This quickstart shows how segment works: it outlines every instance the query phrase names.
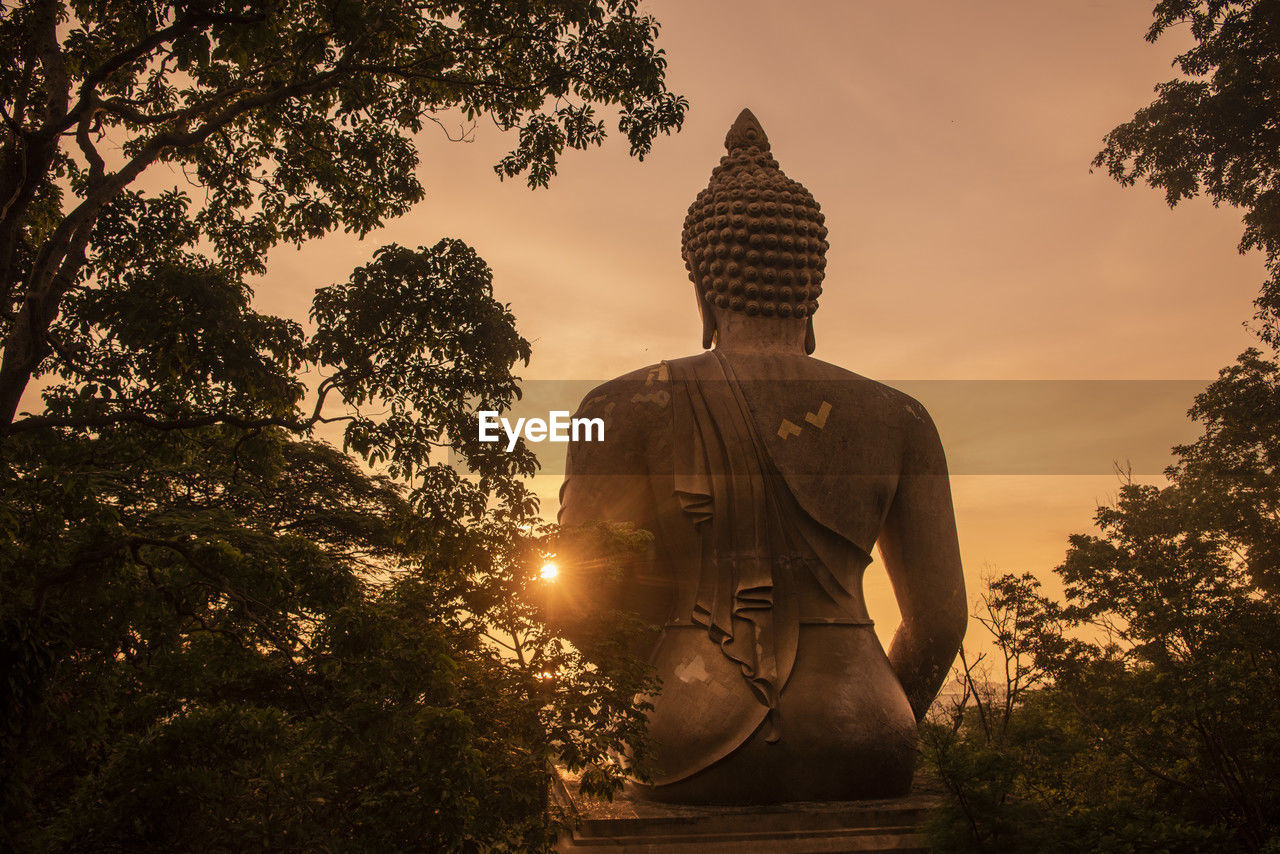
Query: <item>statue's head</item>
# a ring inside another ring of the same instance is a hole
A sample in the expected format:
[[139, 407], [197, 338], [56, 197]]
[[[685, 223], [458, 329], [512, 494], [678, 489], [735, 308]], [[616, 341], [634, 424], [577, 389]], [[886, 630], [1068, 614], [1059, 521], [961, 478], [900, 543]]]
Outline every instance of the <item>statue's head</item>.
[[786, 177], [770, 153], [770, 144], [756, 117], [744, 108], [725, 138], [727, 153], [713, 171], [709, 186], [700, 192], [688, 211], [682, 235], [682, 254], [704, 310], [704, 347], [710, 347], [715, 326], [708, 321], [711, 306], [753, 317], [809, 319], [806, 349], [813, 352], [812, 315], [816, 311], [826, 264], [827, 232], [819, 206], [803, 185]]

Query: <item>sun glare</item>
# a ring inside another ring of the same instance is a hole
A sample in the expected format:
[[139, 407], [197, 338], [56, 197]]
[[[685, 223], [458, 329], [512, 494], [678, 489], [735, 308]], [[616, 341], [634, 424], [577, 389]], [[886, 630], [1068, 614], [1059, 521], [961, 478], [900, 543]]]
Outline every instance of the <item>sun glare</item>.
[[553, 562], [547, 562], [541, 569], [538, 576], [545, 581], [554, 581], [558, 575], [558, 566]]

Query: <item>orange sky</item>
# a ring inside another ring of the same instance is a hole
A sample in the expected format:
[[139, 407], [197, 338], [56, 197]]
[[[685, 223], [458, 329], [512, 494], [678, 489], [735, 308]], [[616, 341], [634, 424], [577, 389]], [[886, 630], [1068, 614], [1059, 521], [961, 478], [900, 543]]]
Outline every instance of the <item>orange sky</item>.
[[[688, 96], [692, 105], [683, 133], [661, 140], [643, 165], [627, 157], [625, 142], [614, 137], [604, 149], [567, 155], [549, 192], [497, 181], [490, 168], [513, 142], [484, 124], [469, 144], [448, 143], [439, 133], [424, 134], [422, 175], [429, 197], [416, 210], [360, 243], [346, 234], [273, 253], [270, 274], [257, 288], [259, 309], [303, 319], [314, 288], [342, 278], [382, 243], [429, 244], [446, 235], [469, 241], [494, 268], [496, 293], [513, 306], [523, 334], [535, 344], [530, 380], [598, 380], [699, 349], [699, 322], [678, 246], [683, 214], [721, 155], [724, 133], [744, 105], [760, 118], [784, 171], [806, 185], [824, 208], [831, 246], [822, 307], [816, 317], [818, 357], [880, 380], [1209, 379], [1252, 341], [1242, 326], [1263, 276], [1261, 259], [1236, 255], [1240, 214], [1198, 202], [1170, 211], [1155, 190], [1122, 188], [1088, 168], [1105, 132], [1150, 100], [1153, 84], [1168, 77], [1175, 44], [1144, 43], [1151, 3], [895, 2], [802, 3], [654, 0], [645, 5], [662, 23], [671, 88]], [[957, 475], [952, 482], [971, 593], [985, 572], [1030, 570], [1050, 579], [1069, 533], [1088, 529], [1095, 504], [1114, 495], [1119, 481], [1103, 470], [1091, 475]], [[1190, 398], [1152, 413], [1140, 427], [1160, 447], [1191, 436], [1180, 416]], [[1113, 419], [1102, 417], [1093, 436], [1114, 460], [1134, 458], [1133, 430], [1108, 433]], [[868, 573], [869, 602], [884, 634], [896, 622], [882, 570]], [[556, 473], [538, 479], [549, 515], [555, 512]], [[949, 422], [934, 408], [945, 443], [975, 426]], [[552, 471], [564, 446], [543, 445]]]

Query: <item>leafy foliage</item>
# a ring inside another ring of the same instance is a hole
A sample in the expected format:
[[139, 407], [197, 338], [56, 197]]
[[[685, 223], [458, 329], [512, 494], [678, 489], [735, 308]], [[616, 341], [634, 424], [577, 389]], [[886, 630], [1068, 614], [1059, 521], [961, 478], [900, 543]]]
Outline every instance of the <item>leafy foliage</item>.
[[1196, 442], [1177, 448], [1166, 488], [1126, 483], [1115, 505], [1098, 508], [1098, 534], [1074, 536], [1059, 572], [1067, 598], [1062, 604], [1043, 596], [1031, 576], [997, 578], [984, 601], [986, 625], [1006, 664], [1003, 684], [975, 664], [963, 663], [958, 702], [924, 726], [926, 754], [950, 794], [932, 829], [938, 849], [948, 851], [1280, 851], [1280, 688], [1280, 386], [1280, 101], [1274, 84], [1280, 64], [1280, 5], [1269, 0], [1159, 0], [1147, 38], [1154, 42], [1175, 27], [1187, 26], [1194, 44], [1174, 61], [1182, 76], [1157, 87], [1157, 99], [1110, 133], [1094, 162], [1126, 186], [1141, 180], [1164, 191], [1170, 206], [1202, 194], [1245, 210], [1241, 251], [1262, 248], [1271, 274], [1258, 299], [1260, 333], [1270, 352], [1250, 348], [1196, 399], [1190, 413], [1205, 429]]
[[[926, 728], [926, 752], [952, 796], [935, 829], [941, 850], [1264, 851], [1280, 846], [1280, 788], [1274, 771], [1280, 755], [1280, 607], [1275, 591], [1274, 563], [1280, 528], [1267, 502], [1276, 482], [1275, 459], [1280, 447], [1270, 413], [1280, 402], [1277, 354], [1249, 350], [1198, 397], [1191, 413], [1206, 427], [1200, 440], [1180, 448], [1166, 487], [1126, 484], [1116, 504], [1098, 509], [1099, 534], [1074, 536], [1059, 573], [1065, 585], [1066, 603], [1046, 599], [1029, 576], [997, 578], [985, 602], [992, 639], [1012, 665], [1011, 687], [1044, 680], [1030, 691], [1001, 690], [967, 666], [962, 677], [975, 693]], [[983, 694], [1006, 700], [1009, 714], [992, 727]], [[998, 627], [1020, 624], [1024, 632], [999, 631]]]
[[1280, 590], [1280, 365], [1274, 357], [1251, 348], [1221, 372], [1220, 377], [1198, 397], [1190, 414], [1204, 425], [1205, 433], [1196, 443], [1176, 449], [1179, 455], [1176, 475], [1193, 513], [1206, 520], [1206, 526], [1226, 537], [1231, 547], [1242, 550], [1242, 566], [1254, 583], [1274, 594]]
[[[656, 134], [679, 128], [686, 102], [665, 90], [656, 24], [628, 0], [482, 4], [417, 0], [174, 3], [31, 0], [0, 9], [0, 122], [0, 669], [0, 850], [541, 850], [552, 842], [557, 821], [545, 802], [550, 760], [589, 770], [602, 793], [620, 784], [620, 746], [642, 739], [643, 710], [634, 703], [650, 677], [613, 642], [575, 650], [538, 621], [534, 568], [552, 543], [524, 481], [537, 467], [527, 448], [504, 453], [475, 440], [478, 410], [506, 410], [520, 393], [515, 367], [530, 356], [507, 307], [493, 299], [490, 270], [466, 244], [447, 238], [429, 247], [385, 246], [346, 279], [317, 290], [308, 325], [255, 311], [251, 283], [272, 247], [344, 229], [364, 235], [420, 200], [415, 136], [431, 122], [491, 119], [518, 139], [497, 173], [545, 186], [565, 148], [590, 148], [605, 137], [596, 108], [615, 108], [634, 155], [644, 156]], [[142, 174], [180, 168], [197, 191], [139, 189]], [[341, 428], [343, 451], [317, 440], [324, 424]], [[41, 393], [37, 411], [18, 412], [28, 387]], [[605, 545], [623, 552], [633, 541], [622, 534]]]
[[[527, 352], [507, 311], [488, 296], [487, 270], [465, 247], [446, 241], [436, 251], [389, 248], [342, 285], [317, 292], [317, 332], [299, 344], [334, 366], [345, 392], [411, 419], [433, 414], [418, 430], [389, 431], [354, 409], [368, 457], [379, 453], [401, 477], [371, 476], [346, 455], [320, 442], [293, 438], [286, 427], [191, 423], [178, 427], [113, 418], [92, 432], [66, 427], [19, 430], [3, 445], [0, 583], [5, 669], [2, 795], [7, 842], [18, 849], [78, 850], [201, 849], [338, 850], [540, 848], [552, 839], [544, 798], [549, 760], [598, 769], [601, 792], [617, 786], [622, 772], [608, 754], [638, 736], [644, 720], [632, 697], [649, 687], [645, 670], [623, 655], [571, 649], [538, 622], [528, 585], [544, 547], [528, 529], [537, 508], [519, 481], [533, 466], [529, 453], [474, 454], [465, 440], [451, 445], [478, 474], [464, 477], [429, 455], [449, 438], [436, 424], [474, 424], [475, 406], [505, 406], [516, 391], [510, 363]], [[182, 406], [208, 387], [202, 370], [158, 371], [142, 331], [126, 325], [141, 369], [119, 380]], [[255, 321], [243, 300], [205, 301], [195, 321], [226, 337], [227, 363], [237, 362], [236, 328]], [[95, 417], [97, 400], [67, 383], [48, 392], [56, 424]], [[387, 299], [431, 310], [402, 316], [388, 310]], [[202, 347], [209, 341], [198, 325], [176, 329]], [[520, 648], [513, 658], [493, 642], [505, 638]], [[162, 322], [153, 331], [167, 339], [176, 328]]]
[[1263, 333], [1272, 344], [1280, 340], [1280, 93], [1275, 84], [1280, 62], [1280, 5], [1270, 0], [1159, 0], [1146, 38], [1153, 43], [1171, 30], [1188, 30], [1195, 43], [1174, 60], [1182, 76], [1156, 86], [1156, 100], [1109, 133], [1093, 165], [1104, 168], [1121, 183], [1129, 186], [1140, 179], [1163, 191], [1170, 206], [1203, 193], [1216, 204], [1225, 203], [1244, 209], [1244, 230], [1239, 250], [1262, 249], [1270, 274], [1257, 301]]
[[[517, 147], [496, 167], [500, 176], [526, 175], [531, 186], [547, 185], [565, 148], [582, 149], [601, 143], [606, 129], [595, 109], [615, 106], [634, 155], [644, 157], [657, 134], [679, 128], [687, 103], [664, 88], [665, 57], [655, 48], [656, 22], [636, 12], [636, 0], [596, 0], [568, 3], [463, 3], [453, 0], [144, 2], [27, 0], [0, 11], [0, 41], [10, 59], [0, 70], [0, 273], [3, 355], [0, 365], [0, 423], [10, 423], [33, 373], [76, 366], [80, 347], [51, 328], [57, 317], [73, 328], [81, 323], [66, 297], [101, 277], [145, 280], [191, 273], [241, 288], [244, 275], [263, 271], [267, 252], [281, 241], [300, 242], [339, 228], [365, 235], [423, 198], [415, 137], [429, 122], [493, 120], [499, 128], [517, 132]], [[151, 196], [130, 188], [144, 172], [168, 165], [179, 167], [201, 189], [198, 203], [176, 190]]]

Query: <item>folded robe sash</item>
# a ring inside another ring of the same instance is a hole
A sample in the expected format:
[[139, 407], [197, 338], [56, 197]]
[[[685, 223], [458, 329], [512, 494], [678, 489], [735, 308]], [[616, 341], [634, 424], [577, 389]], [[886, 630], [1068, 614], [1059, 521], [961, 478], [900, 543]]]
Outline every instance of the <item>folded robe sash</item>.
[[[654, 659], [665, 684], [662, 697], [651, 717], [650, 730], [662, 759], [654, 783], [670, 783], [687, 777], [733, 751], [763, 723], [765, 739], [772, 742], [784, 736], [777, 704], [796, 661], [800, 619], [796, 586], [807, 572], [836, 603], [850, 602], [870, 555], [845, 538], [818, 523], [803, 510], [771, 458], [732, 364], [721, 352], [715, 351], [667, 363], [672, 393], [674, 489], [684, 515], [697, 531], [700, 550], [691, 608], [676, 615], [675, 626], [686, 619], [703, 630], [722, 658], [718, 661], [699, 658], [668, 629]], [[705, 731], [687, 743], [691, 713], [705, 720]], [[685, 676], [690, 671], [701, 673], [701, 686]]]

